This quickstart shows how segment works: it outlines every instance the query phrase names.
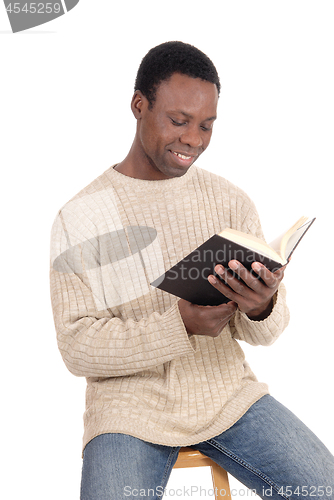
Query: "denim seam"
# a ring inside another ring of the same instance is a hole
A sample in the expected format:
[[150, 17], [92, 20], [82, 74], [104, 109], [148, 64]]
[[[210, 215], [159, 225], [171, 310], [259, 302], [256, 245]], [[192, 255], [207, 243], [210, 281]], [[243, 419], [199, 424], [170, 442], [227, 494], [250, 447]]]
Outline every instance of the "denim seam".
[[275, 489], [278, 495], [287, 500], [290, 500], [290, 497], [280, 493], [279, 491], [281, 488], [268, 477], [260, 471], [259, 471], [243, 460], [218, 443], [213, 440], [215, 439], [211, 439], [206, 442], [211, 445], [223, 453], [234, 461], [250, 471], [251, 472], [259, 477], [269, 485]]
[[[166, 482], [166, 478], [168, 481], [169, 477], [169, 473], [170, 467], [174, 456], [176, 452], [177, 454], [180, 448], [178, 447], [173, 447], [169, 454], [164, 470], [164, 472], [161, 483], [163, 483], [161, 485], [163, 488], [164, 489], [167, 483]], [[161, 498], [163, 497], [158, 497]]]

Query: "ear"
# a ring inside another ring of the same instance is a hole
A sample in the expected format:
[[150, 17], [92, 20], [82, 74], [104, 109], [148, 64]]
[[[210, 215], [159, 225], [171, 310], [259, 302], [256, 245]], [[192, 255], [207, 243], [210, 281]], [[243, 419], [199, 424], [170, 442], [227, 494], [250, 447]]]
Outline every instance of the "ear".
[[141, 118], [142, 114], [145, 110], [147, 106], [148, 102], [146, 98], [141, 92], [142, 91], [135, 91], [135, 92], [132, 98], [131, 104], [131, 108], [134, 115], [137, 120]]

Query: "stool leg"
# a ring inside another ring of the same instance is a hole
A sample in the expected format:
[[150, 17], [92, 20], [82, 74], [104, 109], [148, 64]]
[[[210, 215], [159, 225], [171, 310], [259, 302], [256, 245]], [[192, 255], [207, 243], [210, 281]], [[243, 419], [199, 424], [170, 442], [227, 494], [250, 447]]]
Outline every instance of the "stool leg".
[[214, 462], [211, 466], [211, 471], [214, 488], [215, 494], [215, 500], [226, 499], [231, 499], [231, 496], [229, 484], [227, 472], [215, 463]]

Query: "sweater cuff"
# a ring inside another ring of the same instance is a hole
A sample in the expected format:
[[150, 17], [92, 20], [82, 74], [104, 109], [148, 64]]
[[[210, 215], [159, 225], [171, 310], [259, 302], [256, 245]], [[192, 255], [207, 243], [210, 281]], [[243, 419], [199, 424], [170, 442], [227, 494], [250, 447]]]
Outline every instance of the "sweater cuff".
[[182, 356], [195, 353], [197, 349], [197, 345], [196, 336], [189, 336], [187, 332], [180, 313], [178, 305], [178, 301], [176, 301], [175, 304], [162, 315], [163, 321], [163, 328], [165, 331], [167, 336], [169, 336], [171, 340], [170, 346], [173, 353], [179, 353], [178, 356]]
[[252, 320], [244, 313], [238, 310], [235, 315], [234, 321], [237, 334], [234, 338], [239, 338], [240, 340], [244, 340], [252, 345], [261, 345], [268, 346], [273, 344], [289, 323], [289, 312], [285, 301], [286, 293], [285, 286], [281, 283], [278, 290], [274, 296], [274, 303], [273, 308], [269, 316], [263, 320], [259, 321]]

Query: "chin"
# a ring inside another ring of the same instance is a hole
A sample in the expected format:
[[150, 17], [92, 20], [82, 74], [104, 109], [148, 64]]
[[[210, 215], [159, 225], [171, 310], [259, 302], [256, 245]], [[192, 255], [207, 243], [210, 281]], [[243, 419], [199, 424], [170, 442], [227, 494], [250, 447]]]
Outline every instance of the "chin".
[[182, 176], [186, 173], [191, 166], [191, 165], [186, 167], [184, 166], [178, 166], [164, 165], [163, 167], [159, 168], [160, 172], [167, 178], [181, 177]]
[[169, 178], [180, 177], [184, 175], [187, 172], [190, 167], [186, 168], [182, 168], [184, 169], [176, 168], [170, 169], [169, 175], [168, 176]]
[[151, 171], [152, 179], [161, 180], [170, 178], [179, 177], [183, 176], [194, 162], [194, 160], [191, 165], [179, 165], [174, 162], [166, 161], [160, 161], [155, 162], [150, 158]]

